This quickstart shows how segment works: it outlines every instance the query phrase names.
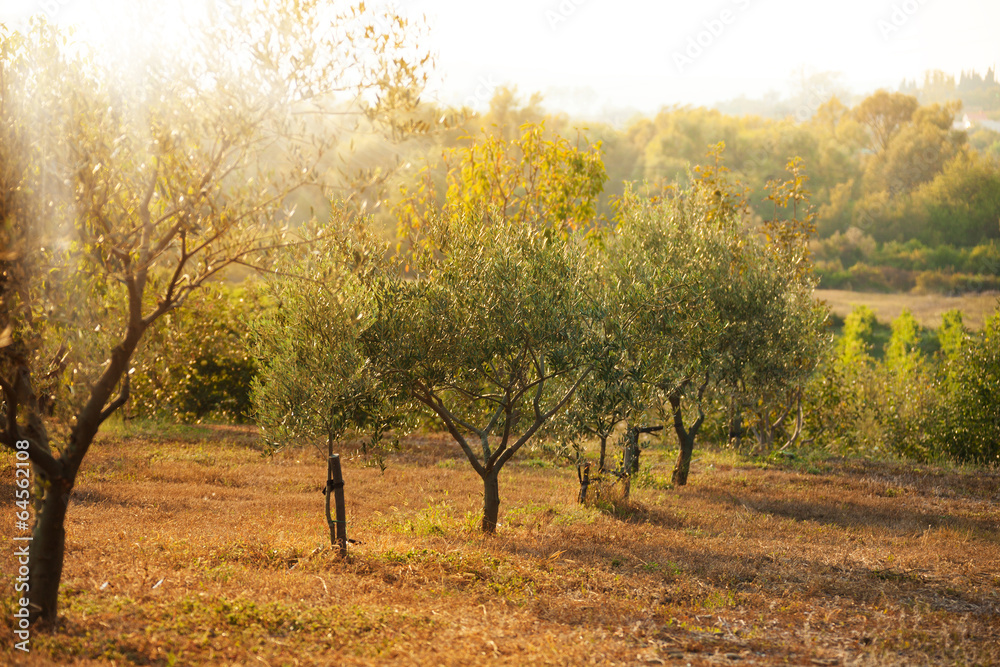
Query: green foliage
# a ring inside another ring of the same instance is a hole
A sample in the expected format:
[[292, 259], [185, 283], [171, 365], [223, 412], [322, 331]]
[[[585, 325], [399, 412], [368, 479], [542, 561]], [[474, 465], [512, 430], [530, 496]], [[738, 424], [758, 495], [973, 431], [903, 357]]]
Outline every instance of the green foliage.
[[[2, 52], [5, 147], [24, 147], [19, 166], [5, 157], [4, 222], [19, 267], [32, 266], [31, 272], [4, 271], [19, 283], [4, 292], [0, 327], [18, 346], [0, 345], [0, 371], [5, 379], [30, 372], [35, 398], [6, 396], [7, 402], [41, 402], [20, 412], [55, 417], [49, 427], [61, 430], [89, 400], [96, 417], [130, 377], [138, 415], [178, 414], [197, 419], [221, 411], [232, 417], [243, 413], [251, 365], [240, 349], [239, 301], [198, 297], [198, 289], [214, 284], [233, 264], [265, 266], [270, 251], [284, 242], [282, 224], [290, 218], [284, 201], [306, 185], [325, 184], [327, 177], [316, 165], [329, 160], [338, 142], [334, 132], [316, 132], [316, 124], [332, 106], [345, 107], [325, 92], [333, 88], [379, 91], [378, 100], [348, 110], [371, 128], [398, 130], [397, 116], [413, 106], [424, 67], [390, 55], [410, 48], [405, 21], [382, 22], [387, 31], [371, 29], [372, 12], [359, 9], [333, 15], [321, 3], [303, 2], [290, 9], [281, 3], [263, 3], [251, 10], [234, 4], [221, 22], [193, 27], [182, 53], [169, 52], [155, 43], [130, 43], [126, 62], [67, 42], [55, 27], [37, 24], [25, 35], [4, 31], [0, 38]], [[371, 62], [358, 58], [363, 49], [370, 49]], [[143, 17], [155, 25], [156, 8]], [[142, 341], [143, 353], [131, 363]], [[183, 313], [190, 304], [200, 313]]]
[[[775, 216], [768, 184], [786, 165], [786, 156], [799, 155], [810, 170], [810, 200], [815, 207], [813, 223], [822, 238], [848, 233], [852, 227], [878, 244], [905, 244], [914, 240], [930, 246], [949, 245], [961, 252], [999, 235], [992, 189], [996, 166], [989, 152], [993, 143], [981, 128], [966, 133], [951, 128], [958, 107], [931, 98], [922, 106], [910, 95], [880, 91], [850, 109], [833, 96], [819, 107], [810, 119], [771, 120], [757, 116], [736, 117], [705, 108], [667, 108], [648, 118], [636, 118], [622, 130], [591, 124], [586, 134], [597, 143], [608, 181], [603, 196], [599, 196], [596, 146], [586, 149], [558, 137], [572, 135], [572, 122], [563, 116], [546, 115], [539, 95], [520, 103], [513, 89], [498, 89], [485, 115], [465, 118], [459, 130], [442, 134], [443, 142], [429, 150], [436, 157], [415, 182], [408, 181], [394, 211], [403, 219], [398, 231], [410, 234], [413, 224], [450, 200], [490, 201], [499, 206], [539, 208], [543, 181], [552, 184], [544, 204], [555, 211], [559, 197], [574, 207], [588, 191], [599, 217], [611, 217], [613, 198], [623, 195], [625, 183], [649, 182], [656, 191], [675, 183], [688, 184], [697, 174], [693, 167], [703, 161], [704, 146], [724, 142], [728, 149], [727, 164], [734, 178], [747, 185], [743, 194], [750, 215], [770, 220], [795, 217], [794, 207], [781, 207]], [[879, 254], [863, 257], [843, 256], [839, 268], [832, 257], [816, 257], [824, 286], [888, 291], [914, 289], [919, 271], [937, 271], [962, 277], [923, 276], [920, 289], [953, 291], [993, 288], [997, 283], [976, 276], [997, 275], [997, 265], [958, 266], [945, 257], [928, 259], [933, 266], [901, 267]], [[419, 164], [426, 159], [426, 143], [410, 148], [409, 161]], [[566, 158], [567, 151], [576, 151], [579, 162]], [[533, 181], [533, 170], [548, 177]], [[586, 215], [572, 215], [577, 222], [589, 219]], [[869, 266], [851, 271], [860, 260]], [[910, 272], [888, 271], [887, 266]]]
[[135, 354], [131, 399], [127, 407], [129, 417], [178, 419], [182, 421], [197, 421], [212, 419], [241, 422], [249, 418], [249, 392], [256, 368], [247, 348], [247, 322], [269, 306], [250, 289], [219, 283], [192, 295], [183, 308], [164, 315], [164, 327], [151, 331]]
[[[792, 178], [783, 182], [772, 180], [767, 183], [766, 187], [769, 193], [766, 199], [774, 205], [773, 214], [770, 220], [765, 221], [763, 228], [768, 241], [779, 254], [784, 262], [793, 268], [800, 276], [804, 276], [812, 266], [809, 260], [809, 242], [816, 232], [815, 218], [816, 214], [808, 204], [810, 193], [804, 188], [807, 180], [800, 157], [793, 157], [785, 167]], [[788, 209], [787, 217], [783, 218], [779, 214], [780, 209]]]
[[905, 309], [891, 324], [892, 333], [887, 346], [882, 369], [886, 378], [886, 390], [879, 403], [884, 405], [884, 420], [888, 426], [887, 436], [895, 452], [919, 460], [926, 460], [936, 455], [934, 439], [934, 417], [939, 397], [934, 385], [936, 380], [919, 348], [920, 338], [919, 327], [909, 310]]
[[900, 93], [890, 93], [884, 90], [880, 90], [867, 98], [853, 110], [853, 115], [866, 129], [869, 135], [871, 148], [876, 153], [886, 150], [890, 141], [899, 129], [911, 119], [918, 106], [917, 98]]
[[[2, 127], [0, 231], [14, 251], [2, 247], [3, 279], [0, 297], [0, 441], [9, 448], [24, 438], [36, 475], [36, 519], [30, 557], [32, 620], [55, 622], [64, 549], [66, 506], [82, 464], [102, 424], [128, 401], [134, 356], [147, 334], [163, 327], [168, 316], [235, 265], [262, 267], [286, 240], [284, 224], [291, 218], [287, 200], [303, 189], [331, 184], [323, 165], [339, 158], [336, 132], [316, 132], [333, 115], [356, 118], [360, 127], [393, 134], [418, 130], [403, 117], [417, 105], [428, 61], [410, 40], [406, 21], [390, 13], [376, 30], [376, 14], [361, 5], [338, 13], [324, 3], [304, 0], [293, 3], [267, 0], [255, 3], [229, 2], [208, 21], [190, 26], [184, 46], [172, 48], [159, 39], [164, 8], [141, 2], [142, 25], [121, 31], [121, 53], [95, 52], [39, 22], [24, 36], [0, 29], [0, 118]], [[203, 412], [242, 369], [218, 357], [182, 358], [200, 365], [187, 389], [196, 400], [184, 410]]]
[[876, 320], [874, 312], [868, 307], [863, 305], [855, 308], [845, 320], [843, 335], [838, 343], [838, 361], [843, 365], [847, 366], [861, 364], [870, 360], [871, 342], [874, 325]]
[[1000, 308], [997, 313], [989, 318], [980, 332], [962, 339], [958, 346], [962, 353], [957, 355], [954, 347], [960, 325], [953, 320], [946, 335], [949, 343], [946, 354], [945, 372], [948, 378], [942, 413], [941, 430], [947, 453], [957, 460], [996, 465], [1000, 464]]
[[499, 209], [474, 215], [451, 208], [429, 222], [427, 233], [428, 242], [414, 258], [420, 279], [411, 282], [392, 275], [374, 286], [374, 299], [378, 306], [373, 322], [362, 335], [364, 353], [379, 384], [408, 397], [439, 419], [484, 481], [486, 487], [482, 527], [485, 532], [495, 531], [499, 501], [497, 476], [503, 467], [567, 402], [590, 369], [594, 346], [600, 345], [597, 323], [602, 315], [589, 297], [588, 287], [593, 284], [579, 235], [558, 232], [515, 217], [505, 217]]
[[997, 316], [990, 318], [982, 331], [971, 334], [963, 327], [960, 311], [946, 312], [936, 337], [941, 345], [935, 357], [928, 357], [920, 350], [925, 336], [907, 310], [892, 322], [892, 332], [882, 361], [868, 355], [875, 322], [872, 312], [864, 307], [856, 309], [847, 319], [836, 357], [825, 360], [806, 392], [807, 422], [811, 431], [820, 435], [820, 442], [837, 451], [876, 456], [890, 454], [922, 461], [944, 458], [984, 464], [997, 464], [1000, 416], [995, 407], [1000, 389], [1000, 369], [997, 358]]
[[964, 327], [962, 312], [954, 309], [946, 312], [942, 315], [942, 324], [938, 331], [938, 337], [941, 355], [947, 363], [955, 363], [959, 361], [967, 331]]
[[893, 321], [891, 326], [892, 334], [886, 350], [885, 359], [886, 368], [898, 374], [904, 375], [916, 372], [921, 362], [919, 347], [920, 337], [918, 330], [919, 326], [910, 311], [904, 308], [901, 314]]
[[[437, 211], [434, 196], [408, 200], [414, 241], [405, 260], [388, 260], [387, 249], [370, 238], [364, 224], [333, 229], [325, 251], [282, 273], [299, 272], [323, 284], [313, 287], [299, 279], [282, 278], [275, 283], [273, 296], [280, 304], [272, 320], [259, 323], [256, 338], [263, 371], [254, 391], [255, 404], [270, 433], [324, 433], [331, 444], [348, 428], [386, 428], [419, 407], [447, 429], [487, 486], [482, 528], [491, 533], [496, 526], [498, 472], [566, 403], [590, 368], [594, 347], [600, 343], [597, 323], [603, 314], [589, 292], [595, 284], [581, 235], [573, 230], [579, 215], [593, 214], [593, 193], [565, 196], [567, 192], [540, 182], [498, 207], [495, 195], [507, 191], [489, 189], [476, 164], [480, 154], [475, 147], [463, 155], [462, 167], [448, 176], [469, 184], [470, 196], [460, 186], [449, 187], [448, 201]], [[519, 142], [508, 145], [496, 137], [486, 137], [487, 150], [524, 150], [552, 170], [575, 165], [584, 169], [591, 158], [567, 149], [563, 142], [543, 142], [538, 130], [527, 129]], [[493, 174], [508, 175], [514, 188], [527, 164], [505, 152], [497, 152]], [[597, 186], [603, 181], [603, 168], [594, 170]]]
[[398, 405], [406, 400], [375, 381], [361, 345], [361, 335], [374, 323], [378, 309], [372, 282], [383, 280], [385, 245], [365, 233], [362, 225], [352, 237], [339, 225], [333, 223], [313, 237], [303, 251], [288, 254], [278, 268], [278, 277], [262, 287], [262, 298], [274, 306], [254, 318], [251, 328], [252, 352], [260, 371], [253, 380], [251, 396], [254, 418], [271, 450], [289, 445], [324, 444], [329, 452], [349, 430], [369, 437], [361, 447], [379, 462], [382, 452], [395, 441], [383, 442], [383, 434], [392, 429], [405, 429], [405, 410]]
[[903, 243], [892, 241], [879, 244], [870, 236], [853, 227], [842, 233], [836, 233], [826, 239], [811, 244], [816, 263], [815, 269], [823, 289], [850, 289], [858, 291], [956, 294], [1000, 289], [1000, 246], [995, 239], [972, 247], [957, 247], [943, 244], [929, 247], [915, 238]]
[[857, 306], [845, 320], [842, 335], [837, 344], [835, 354], [825, 359], [806, 391], [806, 409], [810, 431], [823, 436], [825, 442], [842, 451], [873, 454], [894, 452], [893, 447], [885, 427], [886, 414], [890, 409], [886, 402], [886, 385], [888, 377], [884, 369], [872, 356], [876, 320], [874, 312], [866, 306]]
[[[914, 191], [918, 186], [931, 180], [941, 171], [942, 167], [960, 151], [965, 141], [965, 134], [951, 128], [956, 109], [932, 105], [916, 109], [908, 120], [894, 131], [885, 147], [867, 162], [862, 184], [866, 193], [885, 192], [892, 196]], [[884, 236], [891, 236], [890, 232], [879, 228], [878, 232]]]
[[[993, 184], [997, 161], [988, 158], [989, 145], [981, 136], [969, 147], [965, 132], [951, 128], [958, 109], [954, 104], [921, 104], [911, 95], [878, 91], [850, 110], [834, 97], [823, 104], [807, 122], [777, 121], [754, 116], [737, 117], [706, 109], [665, 109], [654, 117], [634, 120], [624, 132], [638, 163], [607, 163], [611, 183], [642, 178], [655, 184], [687, 181], [689, 170], [701, 160], [703, 147], [723, 140], [730, 151], [728, 161], [735, 177], [747, 185], [746, 199], [752, 211], [766, 218], [771, 207], [767, 184], [784, 166], [784, 156], [799, 155], [810, 168], [817, 229], [823, 238], [856, 227], [879, 242], [919, 240], [930, 245], [972, 246], [999, 235]], [[859, 260], [844, 260], [840, 270], [847, 271]], [[787, 210], [781, 217], [795, 214]]]
[[[812, 230], [800, 162], [789, 161], [792, 180], [774, 185], [772, 202], [776, 209], [789, 207], [790, 215], [769, 222], [766, 240], [745, 223], [748, 209], [745, 190], [731, 180], [721, 160], [723, 146], [713, 147], [708, 165], [700, 168], [689, 187], [649, 199], [628, 190], [620, 203], [617, 234], [606, 242], [613, 283], [624, 302], [624, 316], [629, 326], [631, 372], [671, 405], [662, 411], [684, 441], [692, 443], [704, 420], [705, 393], [709, 388], [731, 397], [754, 415], [758, 436], [772, 443], [800, 386], [810, 374], [826, 341], [821, 328], [826, 314], [813, 300], [806, 243]], [[690, 414], [685, 422], [682, 409]]]
[[926, 223], [926, 232], [912, 234], [928, 243], [953, 243], [957, 245], [970, 246], [988, 239], [1000, 239], [1000, 164], [972, 151], [962, 151], [946, 163], [933, 179], [913, 194], [913, 214], [922, 215]]
[[366, 355], [382, 382], [407, 392], [447, 423], [485, 424], [473, 431], [481, 437], [487, 465], [494, 451], [489, 445], [490, 436], [501, 438], [500, 451], [508, 448], [507, 439], [513, 432], [530, 435], [535, 420], [545, 414], [533, 401], [547, 398], [557, 377], [578, 375], [586, 365], [587, 341], [593, 336], [591, 320], [597, 315], [586, 296], [586, 266], [578, 239], [496, 214], [461, 214], [433, 219], [429, 234], [438, 252], [417, 255], [418, 282], [389, 277], [374, 287], [378, 310], [363, 337]]

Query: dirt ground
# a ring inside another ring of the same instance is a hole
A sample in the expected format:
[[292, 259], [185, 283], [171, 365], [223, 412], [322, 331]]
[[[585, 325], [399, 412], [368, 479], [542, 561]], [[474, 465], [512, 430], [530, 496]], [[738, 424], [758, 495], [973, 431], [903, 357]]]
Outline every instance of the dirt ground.
[[[556, 465], [539, 450], [521, 455], [501, 473], [501, 527], [493, 538], [477, 532], [482, 483], [444, 434], [412, 436], [383, 473], [348, 457], [345, 467], [349, 535], [356, 540], [346, 561], [332, 555], [324, 512], [325, 459], [311, 448], [262, 457], [251, 431], [237, 428], [170, 429], [102, 436], [87, 459], [70, 508], [59, 626], [33, 630], [28, 655], [14, 650], [11, 620], [15, 561], [12, 547], [0, 551], [1, 593], [6, 608], [0, 662], [30, 665], [659, 665], [990, 665], [1000, 661], [1000, 472], [838, 459], [793, 458], [779, 465], [747, 460], [727, 451], [698, 452], [688, 486], [669, 487], [670, 446], [653, 443], [642, 455], [646, 470], [634, 481], [632, 502], [579, 506], [575, 470]], [[13, 458], [0, 453], [0, 509], [13, 518]]]

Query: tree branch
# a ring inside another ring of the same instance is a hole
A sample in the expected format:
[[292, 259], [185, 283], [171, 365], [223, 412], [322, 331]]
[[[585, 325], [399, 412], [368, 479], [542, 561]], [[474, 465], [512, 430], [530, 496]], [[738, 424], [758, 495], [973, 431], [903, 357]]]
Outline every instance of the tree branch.
[[503, 452], [494, 453], [495, 462], [494, 467], [498, 468], [503, 466], [534, 434], [540, 427], [566, 404], [571, 399], [575, 392], [582, 383], [589, 375], [593, 368], [592, 364], [582, 371], [580, 376], [562, 398], [547, 412], [542, 415], [540, 420], [536, 414], [536, 420], [527, 430], [510, 448]]
[[52, 454], [37, 443], [29, 440], [28, 453], [30, 461], [44, 472], [51, 479], [58, 479], [63, 477], [63, 468], [61, 460], [55, 458]]
[[[7, 406], [7, 427], [4, 434], [3, 444], [12, 450], [16, 450], [16, 442], [22, 439], [16, 422], [17, 416], [17, 407], [19, 403], [16, 387], [0, 376], [0, 388], [4, 393]], [[52, 456], [52, 454], [39, 444], [27, 439], [29, 444], [27, 451], [30, 460], [50, 478], [60, 477], [62, 472], [60, 462]]]
[[123, 377], [121, 390], [117, 398], [104, 409], [99, 416], [99, 423], [103, 423], [108, 418], [118, 409], [124, 405], [129, 398], [130, 388], [130, 377], [127, 371]]
[[481, 476], [486, 476], [486, 470], [480, 462], [464, 437], [456, 426], [454, 417], [437, 397], [427, 388], [416, 387], [411, 393], [417, 400], [432, 409], [441, 419], [449, 432], [459, 445], [476, 471]]

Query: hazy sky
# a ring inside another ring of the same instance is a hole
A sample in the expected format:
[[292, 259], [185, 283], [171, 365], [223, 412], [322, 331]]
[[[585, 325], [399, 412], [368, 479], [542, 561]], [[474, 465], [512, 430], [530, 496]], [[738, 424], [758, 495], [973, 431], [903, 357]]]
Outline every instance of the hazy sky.
[[919, 1], [848, 0], [821, 2], [798, 0], [719, 0], [712, 2], [620, 0], [509, 0], [502, 4], [453, 0], [412, 0], [398, 4], [409, 12], [425, 12], [432, 25], [446, 92], [462, 99], [474, 95], [481, 79], [516, 82], [523, 92], [554, 88], [592, 88], [598, 98], [616, 106], [634, 106], [646, 111], [674, 103], [705, 104], [745, 94], [756, 98], [771, 90], [786, 91], [795, 71], [842, 71], [846, 86], [859, 92], [897, 85], [904, 78], [920, 77], [927, 68], [957, 73], [963, 69], [977, 69], [981, 73], [1000, 60], [1000, 3], [996, 0], [927, 0]]
[[[508, 0], [502, 3], [467, 0], [396, 0], [393, 4], [412, 18], [426, 15], [430, 28], [430, 48], [437, 53], [438, 96], [446, 102], [485, 106], [494, 85], [516, 84], [521, 92], [543, 91], [551, 106], [574, 104], [595, 111], [605, 107], [652, 111], [669, 104], [708, 104], [745, 94], [756, 98], [771, 90], [787, 93], [796, 72], [841, 71], [844, 85], [857, 92], [897, 86], [902, 78], [920, 78], [926, 69], [940, 69], [957, 75], [962, 69], [984, 70], [1000, 62], [1000, 0], [843, 0], [828, 2], [797, 0], [717, 0], [712, 2], [620, 0]], [[96, 15], [113, 32], [114, 0], [0, 0], [0, 20], [17, 21], [31, 13], [47, 12], [61, 22], [79, 22]], [[173, 4], [199, 4], [206, 0], [185, 0]]]

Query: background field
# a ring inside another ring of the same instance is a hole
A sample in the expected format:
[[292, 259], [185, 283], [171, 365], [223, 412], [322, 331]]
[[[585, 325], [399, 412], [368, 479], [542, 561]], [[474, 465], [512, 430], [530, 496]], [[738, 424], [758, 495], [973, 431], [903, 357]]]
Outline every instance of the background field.
[[925, 327], [936, 328], [940, 326], [942, 314], [952, 309], [957, 309], [963, 312], [964, 323], [971, 328], [980, 329], [986, 318], [993, 314], [997, 307], [1000, 294], [994, 292], [956, 296], [930, 295], [918, 295], [903, 293], [872, 293], [841, 290], [815, 290], [816, 297], [826, 302], [838, 317], [846, 317], [856, 305], [867, 305], [874, 311], [879, 321], [888, 324], [906, 308], [910, 310], [919, 324]]
[[[260, 665], [469, 664], [978, 664], [1000, 662], [1000, 473], [851, 460], [792, 460], [779, 467], [746, 461], [726, 452], [701, 453], [688, 488], [666, 487], [670, 452], [654, 446], [643, 455], [650, 466], [634, 488], [635, 505], [605, 511], [577, 505], [575, 473], [530, 456], [507, 468], [501, 482], [501, 526], [496, 537], [484, 539], [476, 532], [482, 485], [443, 435], [415, 436], [384, 473], [346, 461], [349, 534], [359, 540], [346, 563], [331, 556], [323, 509], [324, 460], [312, 449], [261, 458], [251, 429], [201, 428], [102, 437], [85, 466], [71, 505], [61, 613], [65, 620], [54, 634], [34, 633], [29, 659], [13, 655], [10, 639], [0, 648], [0, 660], [29, 664], [256, 664]], [[0, 453], [2, 512], [12, 516], [12, 456]], [[8, 548], [1, 555], [4, 603], [11, 599], [13, 559]]]

